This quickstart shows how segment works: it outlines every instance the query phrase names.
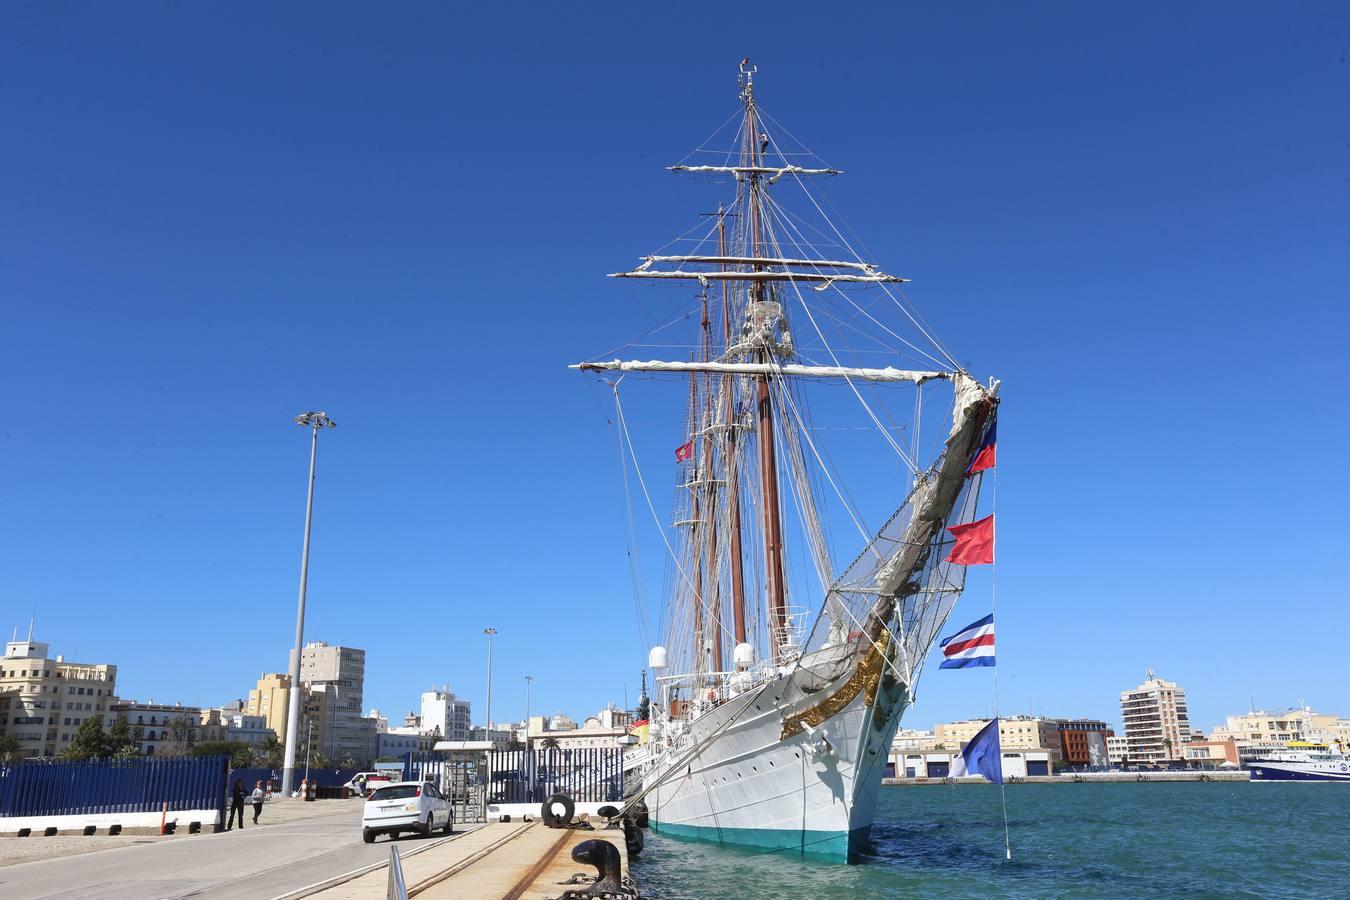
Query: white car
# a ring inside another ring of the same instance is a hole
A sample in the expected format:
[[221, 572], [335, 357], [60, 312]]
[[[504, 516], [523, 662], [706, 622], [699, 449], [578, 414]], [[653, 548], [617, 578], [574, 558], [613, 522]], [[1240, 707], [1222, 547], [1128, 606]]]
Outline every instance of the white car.
[[362, 820], [363, 842], [372, 843], [378, 834], [387, 833], [395, 840], [400, 832], [413, 832], [428, 835], [439, 828], [443, 834], [450, 834], [453, 826], [453, 811], [450, 803], [432, 782], [407, 781], [378, 786], [369, 794], [364, 806]]

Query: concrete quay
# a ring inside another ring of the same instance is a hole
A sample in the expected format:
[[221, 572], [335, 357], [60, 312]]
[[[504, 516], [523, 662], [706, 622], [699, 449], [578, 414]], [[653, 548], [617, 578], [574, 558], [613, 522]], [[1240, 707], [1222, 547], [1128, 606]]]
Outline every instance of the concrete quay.
[[[623, 872], [628, 873], [628, 858], [622, 829], [549, 829], [537, 820], [492, 823], [447, 840], [440, 841], [414, 856], [402, 858], [401, 842], [388, 844], [400, 849], [400, 863], [408, 896], [434, 900], [471, 897], [486, 900], [546, 900], [558, 897], [570, 888], [586, 887], [568, 882], [578, 872], [594, 875], [593, 868], [573, 862], [570, 853], [581, 842], [593, 839], [607, 840], [619, 851]], [[306, 891], [284, 895], [276, 900], [298, 900], [302, 897], [314, 897], [323, 900], [382, 900], [386, 897], [389, 875], [388, 863]]]
[[[1005, 779], [1008, 784], [1034, 783], [1039, 784], [1167, 782], [1195, 782], [1206, 781], [1245, 782], [1250, 781], [1250, 773], [1246, 771], [1160, 771], [1156, 772], [1101, 772], [1071, 773], [1047, 776], [1021, 776]], [[957, 778], [887, 778], [882, 781], [883, 786], [905, 786], [967, 784], [989, 784], [982, 776], [968, 776]]]

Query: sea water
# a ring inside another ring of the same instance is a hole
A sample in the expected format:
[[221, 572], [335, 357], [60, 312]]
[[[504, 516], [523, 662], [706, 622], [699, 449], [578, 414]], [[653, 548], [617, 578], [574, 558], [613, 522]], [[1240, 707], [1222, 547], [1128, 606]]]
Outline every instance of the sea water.
[[840, 866], [805, 861], [786, 852], [754, 852], [671, 838], [648, 831], [646, 848], [632, 868], [642, 893], [668, 900], [732, 898], [1013, 897], [1350, 897], [1350, 783], [1303, 783], [1185, 782], [1181, 783], [1014, 784], [1005, 789], [1013, 859], [1005, 860], [1003, 814], [997, 786], [947, 784], [883, 788], [870, 850], [857, 865]]

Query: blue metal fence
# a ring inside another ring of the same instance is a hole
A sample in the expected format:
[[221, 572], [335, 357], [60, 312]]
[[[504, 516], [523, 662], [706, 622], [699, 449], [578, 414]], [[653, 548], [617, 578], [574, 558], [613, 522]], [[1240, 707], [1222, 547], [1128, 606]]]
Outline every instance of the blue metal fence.
[[[500, 750], [487, 752], [492, 785], [488, 795], [488, 803], [541, 803], [555, 793], [566, 793], [578, 802], [617, 802], [623, 798], [623, 748], [586, 748], [588, 749]], [[439, 753], [407, 753], [404, 770], [405, 781], [436, 777], [439, 773]]]
[[0, 769], [0, 817], [161, 811], [167, 801], [170, 810], [224, 809], [228, 756], [170, 757], [123, 760], [95, 760], [78, 762], [30, 761]]

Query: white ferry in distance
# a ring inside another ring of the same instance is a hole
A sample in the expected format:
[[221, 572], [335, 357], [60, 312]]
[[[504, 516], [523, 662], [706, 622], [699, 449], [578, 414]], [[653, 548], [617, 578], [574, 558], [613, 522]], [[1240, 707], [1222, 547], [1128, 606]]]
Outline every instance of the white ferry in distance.
[[1350, 757], [1341, 750], [1330, 750], [1326, 745], [1297, 742], [1290, 745], [1290, 750], [1274, 753], [1266, 758], [1249, 762], [1252, 781], [1295, 780], [1350, 781]]

